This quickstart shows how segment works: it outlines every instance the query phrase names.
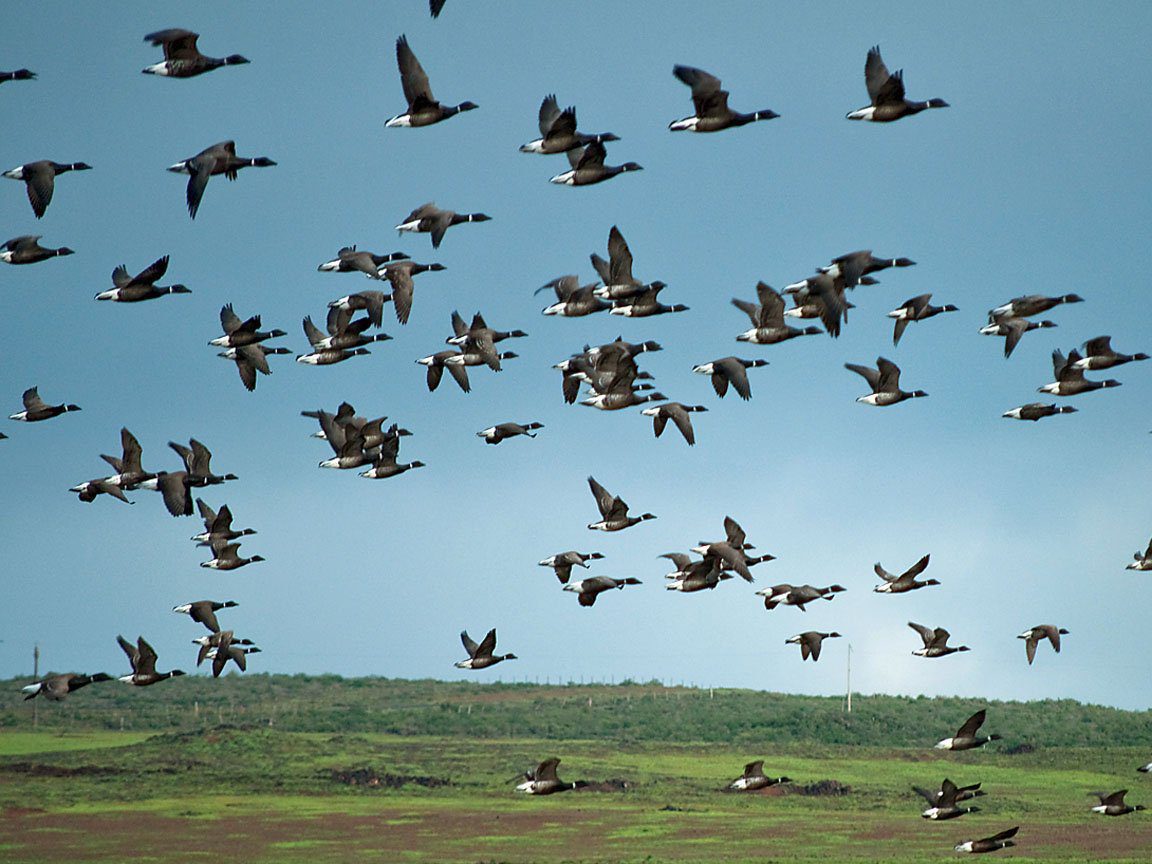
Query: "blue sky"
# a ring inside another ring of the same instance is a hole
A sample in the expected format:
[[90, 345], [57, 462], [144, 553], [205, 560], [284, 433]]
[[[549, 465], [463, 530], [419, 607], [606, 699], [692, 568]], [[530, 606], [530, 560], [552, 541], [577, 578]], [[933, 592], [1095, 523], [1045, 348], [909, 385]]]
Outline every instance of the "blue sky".
[[[0, 676], [28, 673], [32, 643], [40, 643], [43, 669], [124, 672], [115, 634], [147, 636], [163, 668], [192, 668], [195, 626], [167, 610], [192, 599], [237, 599], [226, 625], [262, 644], [253, 671], [461, 678], [459, 632], [499, 628], [500, 648], [522, 658], [483, 674], [484, 679], [638, 679], [817, 693], [841, 693], [850, 642], [855, 691], [1078, 699], [1133, 708], [1148, 707], [1147, 576], [1123, 569], [1151, 533], [1148, 363], [1113, 369], [1123, 387], [1068, 400], [1080, 413], [1027, 424], [1000, 418], [1052, 379], [1050, 353], [1107, 333], [1120, 351], [1149, 350], [1148, 314], [1138, 300], [1152, 211], [1146, 102], [1151, 14], [1144, 4], [1116, 4], [1087, 16], [1043, 3], [941, 6], [727, 3], [722, 5], [585, 3], [450, 2], [435, 22], [423, 1], [343, 4], [339, 15], [310, 2], [219, 8], [165, 2], [116, 12], [71, 5], [59, 16], [27, 3], [21, 28], [0, 33], [0, 68], [31, 67], [39, 80], [3, 84], [0, 169], [43, 158], [89, 162], [95, 170], [60, 177], [49, 212], [37, 222], [18, 183], [0, 178], [4, 238], [33, 232], [76, 255], [0, 272], [5, 318], [4, 394], [12, 414], [26, 386], [84, 409], [42, 424], [3, 426], [0, 543], [7, 552]], [[223, 302], [291, 334], [279, 342], [304, 353], [300, 320], [343, 294], [376, 286], [315, 268], [347, 243], [447, 266], [418, 280], [410, 324], [384, 323], [393, 340], [339, 367], [310, 369], [280, 357], [252, 395], [210, 346]], [[258, 531], [240, 550], [269, 559], [228, 575], [200, 569], [193, 519], [172, 519], [152, 492], [81, 505], [67, 487], [100, 475], [124, 425], [138, 435], [149, 470], [180, 467], [165, 442], [199, 438], [239, 480], [202, 496]], [[748, 324], [729, 298], [752, 298], [758, 279], [782, 289], [839, 253], [862, 248], [919, 262], [858, 290], [844, 334], [755, 347], [733, 341]], [[710, 408], [695, 417], [696, 448], [669, 432], [658, 441], [639, 409], [610, 413], [563, 404], [555, 361], [618, 335], [665, 345], [641, 362], [669, 398]], [[692, 307], [683, 314], [638, 320], [544, 318], [534, 288], [566, 272], [592, 280], [589, 252], [603, 253], [612, 224], [629, 240], [639, 278], [668, 282], [662, 300]], [[345, 401], [411, 429], [400, 456], [429, 467], [383, 482], [315, 467], [329, 452], [299, 412]], [[517, 152], [536, 133], [537, 106], [548, 92], [577, 107], [581, 130], [616, 132], [608, 162], [638, 161], [646, 169], [588, 189], [549, 185], [567, 161]], [[415, 359], [443, 348], [452, 310], [530, 332], [500, 374], [475, 369], [467, 396], [449, 381], [430, 395]], [[665, 592], [661, 554], [719, 537], [727, 513], [776, 561], [704, 595]], [[666, 124], [691, 112], [690, 92], [670, 74], [677, 62], [721, 76], [737, 110], [775, 109], [781, 119], [711, 135], [670, 134]], [[481, 108], [427, 129], [384, 129], [404, 107], [392, 45], [405, 32], [442, 102], [476, 101]], [[846, 122], [845, 113], [866, 104], [863, 58], [875, 43], [915, 100], [941, 96], [953, 106], [887, 125]], [[205, 54], [242, 53], [253, 62], [182, 82], [139, 74], [161, 56], [142, 35], [173, 25], [198, 30]], [[1007, 362], [1000, 341], [978, 335], [986, 310], [1020, 294], [1072, 292], [1087, 300], [1046, 314], [1060, 326], [1028, 334]], [[184, 179], [163, 169], [224, 138], [280, 164], [211, 180], [195, 222], [184, 210]], [[645, 583], [582, 609], [536, 561], [569, 548], [607, 555], [590, 573], [638, 577]], [[131, 306], [93, 301], [120, 262], [134, 273], [169, 253], [168, 277], [194, 293]], [[881, 355], [902, 366], [902, 383], [931, 397], [882, 410], [856, 404], [864, 382], [842, 367]], [[731, 354], [771, 362], [752, 373], [753, 400], [718, 399], [692, 365]], [[441, 248], [391, 228], [425, 201], [494, 218], [450, 230]], [[595, 534], [588, 474], [656, 520], [615, 535]], [[893, 598], [872, 594], [874, 561], [899, 572], [929, 551], [940, 587]], [[779, 582], [845, 585], [835, 602], [766, 612], [752, 591]], [[913, 325], [893, 349], [888, 311], [924, 291], [962, 311]], [[938, 660], [915, 659], [909, 620], [948, 628], [972, 652]], [[1059, 658], [1044, 649], [1030, 668], [1015, 634], [1038, 622], [1070, 629]], [[487, 447], [473, 433], [502, 420], [543, 422], [540, 436]], [[784, 639], [806, 629], [841, 631], [815, 665]]]

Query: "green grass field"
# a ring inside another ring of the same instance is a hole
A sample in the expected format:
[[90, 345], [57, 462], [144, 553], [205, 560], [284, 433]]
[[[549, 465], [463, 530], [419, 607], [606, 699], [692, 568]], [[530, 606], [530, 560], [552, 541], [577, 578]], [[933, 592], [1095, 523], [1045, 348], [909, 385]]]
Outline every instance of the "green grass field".
[[[6, 862], [105, 861], [181, 862], [220, 859], [257, 864], [333, 861], [426, 862], [796, 862], [956, 860], [953, 843], [1020, 824], [1019, 846], [996, 854], [1014, 861], [1152, 861], [1152, 812], [1111, 819], [1090, 813], [1091, 791], [1128, 787], [1132, 803], [1152, 802], [1152, 779], [1134, 770], [1148, 758], [1143, 748], [1046, 748], [1012, 756], [989, 749], [951, 755], [931, 750], [795, 743], [773, 746], [531, 739], [288, 732], [261, 727], [223, 727], [145, 736], [140, 732], [5, 733], [0, 736], [0, 859]], [[940, 824], [921, 819], [922, 801], [909, 787], [938, 784], [946, 775], [959, 783], [982, 782], [987, 794], [974, 802], [982, 811]], [[623, 782], [615, 791], [578, 791], [539, 799], [513, 793], [514, 775], [550, 755], [562, 756], [561, 778]], [[829, 779], [849, 788], [847, 794], [818, 796], [790, 792], [737, 794], [719, 791], [752, 758], [765, 758], [767, 772], [793, 777], [795, 790]], [[338, 774], [381, 778], [378, 787], [339, 781]]]

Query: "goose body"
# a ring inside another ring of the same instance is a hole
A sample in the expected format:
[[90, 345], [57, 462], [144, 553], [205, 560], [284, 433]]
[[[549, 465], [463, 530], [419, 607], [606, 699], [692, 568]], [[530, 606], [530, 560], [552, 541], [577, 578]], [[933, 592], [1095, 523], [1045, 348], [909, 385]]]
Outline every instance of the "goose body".
[[436, 124], [460, 113], [478, 108], [474, 102], [466, 101], [454, 106], [444, 106], [433, 97], [427, 75], [409, 45], [405, 35], [401, 35], [396, 42], [396, 57], [401, 79], [402, 88], [407, 104], [406, 111], [385, 121], [386, 128], [403, 127], [420, 127]]
[[536, 293], [550, 289], [554, 291], [557, 301], [542, 310], [542, 314], [550, 316], [571, 317], [582, 317], [597, 312], [612, 309], [612, 304], [596, 296], [594, 292], [598, 283], [593, 283], [581, 286], [577, 275], [566, 275], [555, 279], [537, 289]]
[[1013, 839], [1019, 830], [1019, 825], [985, 838], [962, 841], [954, 846], [954, 851], [970, 853], [988, 853], [1016, 845]]
[[983, 335], [1000, 336], [1005, 338], [1004, 353], [1005, 358], [1009, 358], [1024, 334], [1032, 330], [1053, 328], [1057, 326], [1054, 322], [1046, 320], [1037, 322], [1020, 317], [1005, 317], [1001, 315], [990, 316], [989, 323], [980, 328], [979, 332]]
[[1095, 793], [1100, 800], [1100, 804], [1091, 808], [1092, 812], [1098, 813], [1109, 816], [1120, 816], [1146, 809], [1144, 805], [1127, 805], [1124, 799], [1128, 790], [1124, 789], [1109, 794]]
[[996, 733], [981, 737], [978, 733], [986, 718], [986, 709], [981, 709], [967, 719], [954, 736], [943, 739], [935, 745], [935, 749], [958, 751], [972, 749], [984, 746], [993, 740], [1000, 740], [1000, 736]]
[[1127, 565], [1125, 569], [1140, 571], [1148, 571], [1152, 570], [1152, 539], [1144, 552], [1137, 551], [1133, 556], [1133, 562]]
[[677, 64], [673, 69], [674, 76], [692, 89], [695, 114], [669, 123], [669, 131], [713, 132], [745, 125], [757, 121], [778, 118], [778, 114], [768, 109], [747, 113], [737, 112], [728, 107], [729, 92], [722, 88], [720, 79], [701, 69]]
[[652, 513], [645, 513], [640, 516], [628, 516], [629, 507], [621, 498], [610, 493], [593, 478], [589, 475], [588, 482], [602, 517], [600, 521], [588, 524], [588, 529], [610, 532], [622, 530], [644, 521], [656, 518]]
[[156, 671], [157, 654], [151, 646], [141, 635], [135, 646], [118, 634], [117, 641], [128, 658], [132, 668], [132, 674], [121, 677], [117, 680], [137, 686], [149, 686], [169, 678], [181, 676], [185, 674], [182, 670], [177, 669], [162, 673]]
[[742, 775], [731, 782], [727, 788], [732, 791], [754, 791], [785, 783], [791, 782], [791, 778], [783, 776], [776, 778], [771, 778], [765, 775], [763, 768], [764, 760], [756, 760], [745, 765]]
[[557, 775], [557, 767], [561, 760], [557, 758], [551, 758], [541, 762], [525, 781], [515, 786], [515, 791], [533, 795], [547, 795], [587, 786], [587, 781], [562, 782]]
[[213, 145], [205, 149], [195, 156], [174, 164], [167, 169], [172, 172], [188, 174], [189, 178], [186, 191], [186, 202], [190, 217], [195, 219], [206, 187], [211, 176], [224, 175], [230, 180], [235, 180], [240, 169], [247, 167], [270, 167], [278, 164], [267, 157], [237, 157], [234, 141], [228, 140]]
[[[271, 355], [288, 355], [293, 352], [285, 347], [267, 347], [261, 344], [250, 344], [231, 348], [217, 354], [222, 358], [233, 361], [236, 365], [239, 376], [246, 389], [250, 392], [256, 389], [257, 373], [269, 376], [272, 372], [266, 358]], [[273, 335], [284, 331], [272, 331]]]
[[482, 213], [473, 213], [463, 214], [437, 208], [433, 202], [428, 202], [412, 211], [401, 223], [395, 226], [395, 230], [402, 232], [430, 233], [433, 247], [438, 248], [447, 229], [455, 225], [467, 223], [489, 221], [491, 217]]
[[1100, 336], [1085, 342], [1083, 346], [1083, 357], [1074, 363], [1076, 368], [1088, 370], [1098, 370], [1105, 369], [1135, 361], [1141, 361], [1149, 359], [1149, 355], [1144, 353], [1128, 354], [1119, 353], [1112, 349], [1109, 336]]
[[38, 422], [50, 419], [64, 413], [82, 410], [79, 405], [62, 403], [57, 405], [49, 405], [42, 400], [38, 393], [38, 387], [31, 387], [24, 391], [22, 395], [23, 411], [10, 415], [9, 419], [25, 422]]
[[565, 584], [562, 590], [577, 593], [579, 604], [586, 607], [593, 606], [599, 594], [614, 589], [622, 589], [626, 586], [641, 584], [640, 580], [630, 577], [619, 579], [606, 576], [596, 576]]
[[912, 652], [916, 656], [931, 658], [946, 656], [953, 653], [970, 651], [968, 646], [951, 647], [947, 645], [950, 634], [947, 630], [940, 628], [933, 629], [913, 622], [908, 622], [908, 626], [918, 632], [923, 642], [923, 647]]
[[139, 302], [164, 296], [170, 294], [187, 294], [192, 292], [182, 284], [176, 284], [169, 286], [159, 286], [155, 284], [166, 273], [170, 257], [166, 255], [152, 263], [149, 267], [134, 276], [130, 276], [125, 266], [121, 265], [114, 270], [112, 276], [114, 288], [94, 295], [96, 300], [120, 302]]
[[769, 362], [761, 359], [747, 360], [732, 356], [693, 366], [693, 372], [710, 376], [713, 387], [717, 395], [722, 398], [727, 394], [730, 384], [741, 399], [747, 402], [751, 397], [751, 391], [747, 373], [748, 369], [766, 366]]
[[914, 789], [929, 801], [930, 807], [921, 813], [922, 818], [939, 821], [957, 818], [967, 813], [979, 811], [981, 808], [973, 806], [967, 807], [958, 807], [958, 802], [979, 793], [979, 784], [975, 784], [975, 788], [967, 787], [964, 794], [950, 779], [945, 777], [938, 792], [930, 792], [918, 788]]
[[753, 303], [735, 298], [731, 299], [732, 304], [750, 317], [752, 328], [736, 336], [736, 340], [759, 344], [775, 344], [804, 335], [818, 335], [821, 331], [817, 327], [793, 328], [784, 323], [785, 305], [782, 295], [761, 280], [756, 286], [758, 302]]
[[238, 569], [251, 563], [265, 561], [263, 557], [256, 555], [245, 558], [237, 554], [240, 544], [233, 542], [223, 542], [217, 541], [212, 544], [213, 558], [206, 562], [202, 562], [199, 566], [210, 569], [227, 571]]
[[902, 69], [894, 73], [889, 72], [881, 57], [879, 46], [874, 46], [867, 54], [865, 68], [866, 87], [871, 101], [869, 105], [848, 113], [846, 117], [851, 120], [864, 120], [874, 122], [891, 122], [931, 108], [944, 108], [950, 106], [943, 99], [935, 98], [920, 102], [911, 101], [906, 98]]
[[599, 560], [605, 557], [599, 552], [583, 553], [573, 550], [572, 550], [550, 556], [538, 562], [539, 566], [551, 567], [562, 584], [567, 584], [571, 577], [572, 567], [579, 566], [586, 569], [590, 566], [586, 563], [591, 560]]
[[929, 293], [916, 296], [907, 300], [898, 308], [888, 313], [888, 317], [895, 319], [893, 338], [894, 347], [898, 344], [908, 324], [917, 321], [922, 321], [943, 313], [958, 311], [957, 307], [951, 304], [937, 306], [929, 303], [933, 294]]
[[899, 385], [900, 369], [893, 362], [882, 357], [877, 357], [877, 369], [855, 364], [845, 364], [845, 368], [858, 374], [865, 378], [874, 392], [857, 398], [857, 402], [879, 407], [890, 406], [909, 399], [928, 396], [923, 390], [907, 391], [902, 390]]
[[1073, 303], [1084, 302], [1082, 297], [1076, 294], [1067, 294], [1053, 297], [1042, 295], [1028, 295], [1015, 298], [989, 311], [989, 317], [1030, 317], [1047, 311], [1059, 305]]
[[823, 639], [839, 637], [842, 635], [837, 632], [824, 633], [816, 631], [807, 631], [785, 639], [785, 644], [799, 644], [801, 651], [802, 661], [811, 658], [813, 662], [818, 661], [821, 651]]
[[498, 444], [509, 438], [522, 435], [533, 438], [537, 437], [532, 430], [543, 428], [543, 424], [536, 422], [531, 422], [524, 424], [520, 424], [513, 422], [504, 422], [476, 433], [478, 437], [483, 438], [487, 444]]
[[1099, 389], [1118, 387], [1122, 383], [1114, 379], [1095, 381], [1085, 379], [1083, 369], [1075, 365], [1082, 359], [1078, 351], [1072, 350], [1066, 359], [1061, 351], [1055, 350], [1052, 354], [1053, 366], [1056, 380], [1039, 388], [1037, 392], [1043, 392], [1062, 397], [1077, 395]]
[[765, 608], [770, 611], [782, 604], [796, 607], [805, 612], [805, 605], [817, 599], [832, 600], [836, 594], [847, 590], [841, 586], [836, 584], [822, 588], [810, 585], [795, 586], [784, 583], [758, 590], [756, 594], [763, 597]]
[[642, 170], [642, 166], [634, 162], [629, 162], [615, 166], [604, 164], [607, 154], [603, 142], [593, 141], [582, 148], [566, 151], [572, 170], [553, 176], [549, 181], [555, 184], [573, 186], [593, 185], [610, 179], [624, 173]]
[[556, 154], [585, 146], [594, 142], [603, 142], [620, 140], [614, 133], [603, 133], [592, 135], [577, 132], [576, 108], [571, 107], [561, 110], [554, 94], [543, 98], [540, 108], [538, 120], [541, 137], [520, 146], [520, 152], [539, 154]]
[[43, 235], [23, 235], [11, 239], [5, 242], [0, 253], [0, 261], [11, 264], [27, 264], [36, 263], [51, 258], [74, 254], [74, 251], [67, 247], [50, 248], [41, 246], [38, 241]]
[[1054, 404], [1036, 403], [1030, 403], [1012, 409], [1003, 413], [1001, 417], [1035, 422], [1045, 417], [1067, 413], [1076, 413], [1077, 409], [1072, 406], [1058, 406]]
[[694, 430], [691, 422], [690, 413], [703, 412], [709, 410], [704, 406], [697, 405], [691, 406], [676, 402], [668, 402], [664, 404], [643, 409], [640, 414], [652, 417], [655, 438], [661, 437], [668, 421], [672, 421], [689, 446], [694, 446], [695, 442]]
[[465, 649], [469, 656], [466, 660], [460, 661], [454, 664], [457, 668], [468, 669], [482, 669], [504, 661], [518, 659], [515, 654], [494, 655], [496, 643], [496, 631], [494, 627], [486, 635], [482, 641], [478, 644], [469, 637], [466, 630], [461, 632], [460, 637]]
[[145, 67], [141, 73], [174, 78], [190, 78], [224, 66], [246, 64], [251, 62], [237, 53], [221, 58], [209, 57], [201, 54], [197, 47], [198, 34], [181, 28], [171, 28], [147, 34], [143, 41], [163, 48], [164, 58], [162, 62]]
[[59, 163], [49, 160], [40, 160], [19, 166], [4, 172], [3, 177], [25, 182], [27, 195], [36, 218], [41, 218], [52, 200], [56, 176], [70, 171], [91, 170], [92, 166], [83, 162], [69, 163]]
[[925, 555], [910, 568], [898, 576], [887, 571], [877, 562], [874, 566], [874, 572], [885, 582], [872, 590], [877, 593], [903, 593], [922, 588], [940, 584], [936, 579], [930, 579], [918, 582], [915, 578], [924, 571], [929, 563], [930, 555]]
[[21, 688], [25, 694], [24, 701], [40, 696], [51, 701], [62, 701], [71, 693], [91, 683], [112, 680], [112, 677], [103, 672], [92, 675], [77, 673], [65, 673], [49, 676]]
[[235, 607], [239, 605], [236, 601], [224, 601], [220, 602], [209, 600], [200, 600], [174, 606], [171, 612], [181, 614], [188, 614], [192, 621], [203, 624], [211, 633], [218, 633], [221, 629], [215, 613], [223, 609]]
[[370, 278], [377, 279], [381, 278], [379, 271], [385, 265], [392, 262], [409, 259], [408, 255], [398, 252], [381, 255], [365, 250], [358, 250], [356, 245], [340, 248], [337, 257], [318, 266], [317, 270], [321, 272], [359, 272]]
[[1017, 638], [1025, 640], [1027, 658], [1029, 665], [1032, 665], [1039, 642], [1047, 639], [1052, 646], [1055, 653], [1060, 653], [1062, 635], [1068, 635], [1069, 631], [1049, 624], [1043, 624], [1032, 627], [1020, 634]]

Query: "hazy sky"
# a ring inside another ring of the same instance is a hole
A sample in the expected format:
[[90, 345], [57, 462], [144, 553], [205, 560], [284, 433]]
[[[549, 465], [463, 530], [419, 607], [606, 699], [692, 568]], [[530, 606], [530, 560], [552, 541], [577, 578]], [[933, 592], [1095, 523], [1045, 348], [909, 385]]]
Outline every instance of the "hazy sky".
[[[522, 658], [472, 678], [643, 679], [824, 694], [842, 692], [849, 643], [856, 691], [1076, 699], [1142, 709], [1152, 702], [1146, 629], [1151, 577], [1123, 569], [1152, 532], [1149, 362], [1111, 370], [1124, 387], [1068, 399], [1080, 412], [1029, 424], [1000, 418], [1052, 379], [1050, 353], [1107, 333], [1120, 351], [1152, 350], [1142, 284], [1152, 215], [1150, 7], [1132, 2], [1082, 13], [1049, 3], [909, 4], [624, 3], [451, 0], [435, 21], [423, 0], [330, 5], [310, 3], [122, 6], [19, 4], [20, 28], [0, 31], [0, 69], [32, 68], [40, 79], [0, 86], [0, 170], [44, 158], [95, 166], [60, 178], [46, 217], [35, 220], [21, 184], [0, 178], [1, 238], [36, 232], [75, 256], [0, 270], [5, 336], [4, 415], [18, 411], [25, 386], [84, 409], [43, 423], [3, 425], [0, 541], [6, 553], [0, 675], [28, 674], [36, 641], [44, 669], [126, 672], [115, 634], [145, 635], [160, 652], [160, 668], [192, 668], [198, 627], [168, 609], [201, 597], [241, 602], [223, 621], [264, 648], [252, 671], [458, 677], [459, 631], [499, 628], [499, 648]], [[222, 303], [291, 334], [279, 342], [303, 354], [302, 316], [322, 317], [328, 300], [377, 285], [315, 268], [348, 243], [447, 266], [418, 280], [410, 324], [384, 323], [393, 339], [340, 366], [310, 369], [281, 356], [251, 395], [212, 347]], [[99, 453], [117, 453], [121, 425], [138, 435], [148, 470], [180, 468], [166, 442], [198, 438], [214, 451], [213, 468], [242, 478], [202, 496], [258, 531], [240, 550], [268, 560], [229, 574], [199, 569], [198, 520], [171, 518], [151, 491], [82, 505], [67, 488], [106, 471]], [[733, 341], [748, 323], [729, 298], [753, 298], [758, 279], [782, 288], [840, 253], [862, 248], [919, 262], [856, 290], [844, 334], [758, 347]], [[670, 430], [658, 441], [638, 408], [609, 414], [563, 403], [555, 361], [616, 336], [664, 344], [641, 362], [669, 398], [710, 408], [695, 416], [696, 448]], [[537, 286], [568, 272], [592, 281], [589, 253], [603, 253], [612, 224], [629, 240], [639, 278], [668, 282], [662, 300], [692, 307], [681, 315], [635, 320], [542, 318]], [[400, 456], [429, 466], [384, 482], [315, 467], [331, 454], [300, 410], [335, 407], [343, 400], [412, 429]], [[638, 161], [645, 169], [587, 189], [549, 185], [567, 160], [516, 152], [533, 137], [542, 97], [577, 106], [581, 130], [618, 133], [607, 162]], [[452, 310], [529, 332], [501, 373], [473, 369], [471, 395], [448, 381], [429, 395], [417, 358], [442, 349]], [[727, 513], [775, 560], [709, 593], [665, 592], [661, 554], [720, 537]], [[708, 136], [668, 132], [667, 123], [691, 113], [690, 91], [670, 74], [678, 62], [721, 76], [737, 110], [774, 109], [781, 118]], [[941, 96], [953, 106], [889, 124], [850, 123], [843, 115], [866, 104], [863, 59], [875, 43], [915, 100]], [[442, 102], [476, 101], [480, 108], [428, 129], [384, 129], [404, 107], [393, 44], [404, 32]], [[1072, 292], [1087, 300], [1046, 314], [1059, 328], [1030, 333], [1006, 362], [1001, 341], [977, 334], [988, 309], [1020, 294]], [[242, 53], [253, 62], [184, 81], [139, 74], [162, 56], [142, 35], [174, 25], [199, 31], [205, 54]], [[211, 179], [195, 222], [185, 212], [184, 179], [163, 169], [229, 137], [241, 155], [272, 157], [279, 165]], [[606, 554], [590, 574], [639, 577], [645, 583], [582, 608], [537, 561], [567, 548]], [[94, 302], [118, 263], [135, 273], [169, 253], [168, 277], [194, 293], [135, 305]], [[879, 354], [901, 365], [904, 385], [931, 396], [882, 410], [855, 403], [867, 388], [843, 363], [873, 364]], [[460, 211], [486, 211], [493, 221], [453, 228], [435, 252], [426, 235], [397, 236], [391, 227], [426, 200]], [[753, 400], [718, 399], [692, 365], [731, 354], [771, 362], [751, 373]], [[659, 519], [610, 536], [585, 529], [597, 516], [587, 475]], [[899, 572], [930, 551], [939, 587], [895, 597], [872, 594], [874, 561]], [[753, 590], [780, 582], [845, 585], [835, 602], [766, 612]], [[924, 291], [962, 311], [910, 326], [897, 349], [885, 313]], [[907, 620], [948, 628], [971, 653], [924, 661]], [[1070, 629], [1059, 657], [1044, 646], [1030, 668], [1016, 634], [1039, 622]], [[502, 420], [543, 422], [539, 437], [487, 446], [473, 433]], [[841, 631], [817, 664], [804, 663], [786, 638], [807, 629]]]

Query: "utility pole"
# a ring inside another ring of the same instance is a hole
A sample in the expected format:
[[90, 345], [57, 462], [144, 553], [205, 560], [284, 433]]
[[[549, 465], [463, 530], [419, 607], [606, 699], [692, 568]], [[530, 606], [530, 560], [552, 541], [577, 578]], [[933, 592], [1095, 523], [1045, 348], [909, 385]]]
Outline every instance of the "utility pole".
[[[33, 674], [34, 680], [39, 680], [39, 674], [38, 670], [40, 653], [38, 643], [34, 643], [34, 650], [33, 654], [34, 660], [34, 672]], [[34, 714], [33, 718], [34, 724], [34, 729], [38, 729], [38, 708], [39, 700], [34, 700], [33, 710]]]
[[846, 707], [847, 713], [851, 713], [852, 709], [851, 673], [851, 657], [852, 647], [850, 642], [848, 646], [847, 657], [846, 680]]

